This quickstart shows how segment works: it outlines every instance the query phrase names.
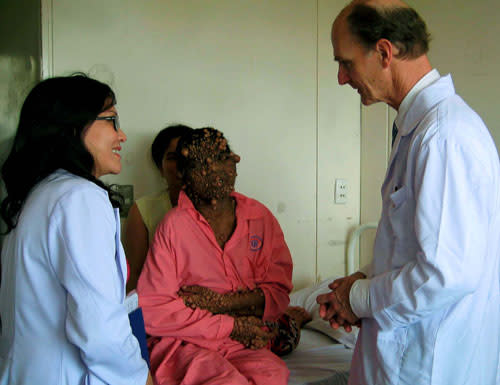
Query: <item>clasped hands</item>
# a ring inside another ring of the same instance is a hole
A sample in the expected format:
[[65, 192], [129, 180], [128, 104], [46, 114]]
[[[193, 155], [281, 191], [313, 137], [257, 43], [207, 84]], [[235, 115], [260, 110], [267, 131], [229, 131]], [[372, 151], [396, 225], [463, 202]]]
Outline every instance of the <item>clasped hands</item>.
[[352, 332], [352, 326], [360, 326], [360, 320], [353, 312], [350, 303], [349, 296], [352, 285], [357, 280], [365, 277], [362, 273], [358, 272], [348, 276], [334, 280], [328, 287], [333, 291], [328, 293], [319, 295], [316, 300], [320, 306], [319, 313], [320, 317], [329, 322], [332, 328], [337, 329], [342, 326], [348, 332]]
[[206, 310], [214, 314], [221, 314], [229, 312], [231, 308], [231, 298], [227, 295], [218, 293], [208, 288], [194, 285], [192, 286], [183, 286], [178, 292], [179, 297], [184, 301], [185, 305], [193, 309], [198, 308]]
[[208, 288], [194, 285], [195, 286], [184, 286], [178, 292], [179, 297], [183, 300], [186, 306], [194, 309], [198, 308], [206, 310], [214, 314], [225, 314], [234, 317], [234, 325], [230, 338], [241, 343], [251, 349], [260, 349], [266, 347], [270, 340], [275, 337], [275, 333], [269, 332], [263, 320], [257, 316], [250, 314], [252, 309], [242, 309], [237, 293], [220, 294]]

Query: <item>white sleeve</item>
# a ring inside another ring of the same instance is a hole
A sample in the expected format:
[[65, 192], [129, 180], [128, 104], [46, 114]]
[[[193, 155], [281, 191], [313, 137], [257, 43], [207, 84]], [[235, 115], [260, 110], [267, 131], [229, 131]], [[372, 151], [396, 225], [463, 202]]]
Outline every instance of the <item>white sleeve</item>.
[[57, 276], [67, 293], [67, 308], [65, 330], [68, 340], [80, 349], [82, 359], [88, 369], [87, 384], [141, 385], [146, 382], [148, 371], [147, 365], [141, 356], [138, 343], [131, 331], [127, 312], [123, 302], [124, 279], [121, 275], [115, 240], [116, 224], [114, 213], [106, 194], [91, 186], [76, 189], [62, 198], [55, 208], [50, 221], [49, 242], [51, 262]]
[[370, 289], [370, 279], [357, 279], [353, 284], [350, 289], [349, 298], [350, 303], [353, 313], [359, 318], [365, 318], [371, 316], [370, 307], [370, 299], [369, 295]]
[[486, 254], [489, 211], [489, 195], [492, 188], [492, 179], [478, 155], [465, 145], [434, 138], [423, 145], [416, 156], [413, 198], [416, 203], [416, 214], [414, 219], [415, 235], [421, 250], [407, 263], [399, 269], [372, 277], [370, 284], [370, 304], [372, 316], [383, 329], [392, 329], [410, 324], [455, 303], [476, 289], [479, 285]]
[[360, 267], [358, 271], [365, 275], [367, 278], [371, 277], [372, 273], [372, 264], [371, 262], [367, 264], [361, 267]]

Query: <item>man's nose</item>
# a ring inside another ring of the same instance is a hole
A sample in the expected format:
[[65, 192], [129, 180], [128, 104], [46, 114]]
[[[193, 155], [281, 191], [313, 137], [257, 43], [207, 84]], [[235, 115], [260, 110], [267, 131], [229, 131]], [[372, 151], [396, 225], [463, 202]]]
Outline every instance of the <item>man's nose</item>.
[[345, 69], [342, 68], [342, 66], [339, 66], [338, 73], [338, 81], [339, 85], [343, 85], [349, 82], [349, 78], [350, 79]]

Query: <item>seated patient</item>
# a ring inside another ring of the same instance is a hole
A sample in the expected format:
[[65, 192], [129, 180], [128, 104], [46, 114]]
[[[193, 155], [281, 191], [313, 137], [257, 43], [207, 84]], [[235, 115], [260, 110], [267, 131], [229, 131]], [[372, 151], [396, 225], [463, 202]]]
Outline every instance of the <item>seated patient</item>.
[[150, 248], [137, 288], [148, 334], [152, 368], [157, 384], [283, 384], [287, 384], [288, 370], [283, 361], [267, 348], [274, 335], [264, 324], [278, 320], [286, 311], [292, 286], [292, 260], [279, 224], [269, 210], [260, 203], [234, 191], [238, 155], [232, 153], [222, 133], [212, 128], [192, 130], [181, 138], [177, 147], [177, 166], [184, 185], [179, 197], [178, 206], [170, 211], [159, 225]]
[[[156, 166], [167, 183], [167, 189], [139, 198], [131, 208], [127, 220], [125, 242], [125, 249], [129, 266], [130, 276], [127, 282], [127, 292], [135, 289], [150, 245], [152, 241], [157, 225], [171, 208], [176, 207], [182, 182], [177, 173], [177, 159], [176, 146], [181, 136], [193, 129], [184, 125], [171, 125], [161, 130], [156, 136], [151, 146], [151, 155]], [[297, 346], [300, 339], [300, 328], [311, 319], [310, 314], [304, 309], [300, 307], [289, 307], [281, 318], [273, 324], [268, 325], [276, 331], [271, 343], [271, 351], [281, 356], [289, 353]]]

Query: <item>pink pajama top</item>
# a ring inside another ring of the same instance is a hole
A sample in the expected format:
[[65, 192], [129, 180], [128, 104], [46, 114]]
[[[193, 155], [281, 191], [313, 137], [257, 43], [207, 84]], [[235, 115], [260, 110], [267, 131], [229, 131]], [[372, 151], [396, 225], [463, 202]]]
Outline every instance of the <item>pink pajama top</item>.
[[185, 193], [181, 192], [177, 207], [168, 212], [158, 227], [149, 251], [137, 288], [140, 306], [143, 310], [147, 333], [155, 338], [151, 359], [154, 366], [155, 353], [161, 353], [163, 359], [174, 351], [182, 343], [189, 343], [211, 350], [225, 352], [243, 349], [243, 345], [230, 339], [234, 321], [232, 317], [225, 315], [214, 315], [205, 310], [188, 308], [177, 294], [181, 286], [196, 285], [207, 287], [219, 293], [233, 292], [239, 289], [250, 289], [261, 288], [265, 296], [264, 321], [276, 320], [283, 314], [289, 303], [289, 294], [292, 288], [292, 260], [281, 229], [276, 219], [266, 207], [257, 201], [235, 192], [231, 194], [236, 201], [236, 229], [222, 250], [209, 224], [196, 209]]

